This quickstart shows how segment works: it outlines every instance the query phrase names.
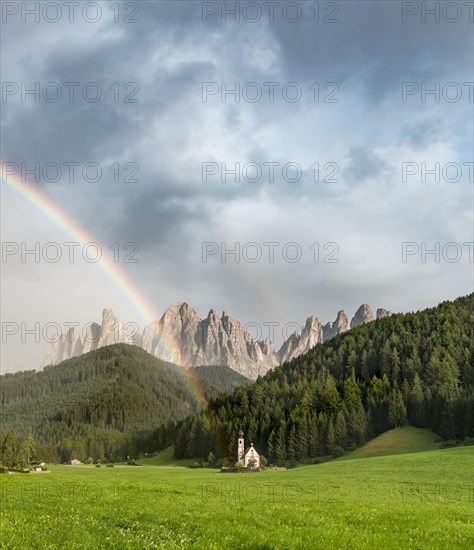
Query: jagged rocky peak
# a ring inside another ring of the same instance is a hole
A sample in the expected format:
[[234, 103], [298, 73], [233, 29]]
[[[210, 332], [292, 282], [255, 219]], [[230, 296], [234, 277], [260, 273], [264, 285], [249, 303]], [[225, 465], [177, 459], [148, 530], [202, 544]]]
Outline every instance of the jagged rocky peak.
[[184, 366], [188, 366], [192, 365], [191, 360], [194, 357], [199, 346], [199, 330], [201, 319], [195, 310], [185, 302], [181, 301], [174, 304], [166, 310], [159, 322], [155, 322], [145, 328], [143, 335], [143, 340], [146, 351], [164, 360], [172, 362], [178, 362]]
[[226, 331], [230, 333], [231, 330], [233, 329], [238, 325], [240, 325], [240, 322], [233, 318], [232, 317], [227, 311], [223, 311], [222, 315], [220, 320], [221, 320], [222, 325], [226, 328]]
[[157, 319], [144, 328], [142, 335], [142, 346], [145, 351], [152, 353], [152, 348], [156, 343], [158, 336], [160, 323]]
[[217, 313], [214, 309], [211, 309], [208, 314], [207, 318], [216, 324], [220, 321], [220, 319]]
[[194, 308], [193, 308], [186, 302], [182, 301], [178, 301], [168, 308], [164, 313], [160, 321], [178, 319], [182, 320], [193, 319], [199, 318], [199, 316]]
[[79, 356], [82, 352], [82, 343], [79, 331], [75, 327], [71, 327], [66, 334], [66, 340], [65, 344], [69, 353], [70, 353], [72, 357]]
[[253, 337], [245, 328], [239, 321], [234, 318], [225, 310], [222, 314], [220, 321], [223, 329], [229, 338], [235, 343], [239, 341], [243, 345], [247, 343], [255, 342]]
[[370, 305], [364, 304], [359, 307], [351, 321], [350, 327], [353, 328], [374, 320], [373, 315]]
[[329, 339], [335, 336], [340, 333], [344, 332], [350, 329], [349, 322], [348, 313], [344, 310], [340, 310], [337, 315], [336, 319], [333, 323], [329, 322], [323, 326], [323, 340]]
[[97, 345], [98, 348], [108, 345], [119, 343], [124, 343], [131, 344], [132, 342], [133, 327], [129, 325], [126, 329], [123, 324], [113, 313], [111, 309], [103, 309], [102, 322], [99, 341]]
[[376, 319], [378, 319], [390, 316], [392, 315], [392, 312], [382, 308], [378, 308], [376, 312]]
[[297, 349], [301, 339], [301, 336], [295, 331], [284, 341], [277, 354], [279, 363], [289, 362], [294, 356], [296, 348]]
[[322, 336], [322, 328], [320, 319], [313, 315], [307, 318], [305, 326], [302, 333], [302, 337], [306, 334], [311, 334], [319, 340]]
[[273, 356], [275, 352], [273, 342], [267, 338], [263, 339], [265, 340], [257, 341], [258, 346], [260, 349], [262, 354], [269, 357]]
[[165, 311], [158, 324], [163, 327], [172, 327], [174, 332], [178, 329], [180, 330], [187, 325], [200, 322], [199, 316], [195, 310], [185, 302], [180, 301], [175, 303]]
[[88, 327], [84, 338], [84, 342], [83, 346], [82, 353], [88, 353], [89, 351], [93, 351], [97, 349], [101, 333], [101, 326], [96, 323], [91, 323]]
[[312, 348], [318, 343], [323, 341], [323, 329], [319, 318], [314, 316], [309, 316], [306, 321], [305, 325], [300, 336], [295, 331], [283, 344], [279, 351], [279, 358], [282, 363], [290, 360], [298, 356]]
[[67, 359], [81, 355], [83, 346], [82, 345], [80, 334], [75, 327], [70, 327], [66, 334], [60, 334], [51, 342], [49, 344], [46, 356], [41, 365], [42, 368], [48, 365], [55, 365]]

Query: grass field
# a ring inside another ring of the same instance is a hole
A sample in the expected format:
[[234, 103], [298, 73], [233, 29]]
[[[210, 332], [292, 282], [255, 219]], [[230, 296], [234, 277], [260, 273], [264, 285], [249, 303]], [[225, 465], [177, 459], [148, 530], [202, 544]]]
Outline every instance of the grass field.
[[338, 549], [452, 549], [473, 547], [473, 447], [458, 448], [346, 461], [336, 461], [284, 471], [268, 471], [251, 474], [222, 474], [217, 471], [153, 466], [120, 466], [112, 468], [85, 466], [52, 466], [50, 474], [0, 475], [0, 547], [28, 549], [81, 548], [175, 548]]

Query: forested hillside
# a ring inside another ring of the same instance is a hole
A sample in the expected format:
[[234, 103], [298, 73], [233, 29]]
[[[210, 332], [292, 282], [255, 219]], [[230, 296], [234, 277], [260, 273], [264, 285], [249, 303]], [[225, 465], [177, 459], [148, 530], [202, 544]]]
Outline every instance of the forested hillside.
[[199, 410], [203, 404], [200, 398], [209, 399], [224, 390], [231, 390], [249, 380], [226, 367], [196, 367], [185, 376], [181, 368], [155, 358], [137, 347], [118, 343], [66, 361], [56, 366], [47, 367], [41, 372], [28, 371], [0, 376], [0, 455], [7, 454], [9, 460], [0, 458], [0, 464], [9, 464], [25, 445], [36, 443], [38, 457], [44, 460], [66, 462], [73, 458], [84, 460], [90, 457], [94, 459], [122, 460], [128, 456], [135, 457], [141, 452], [153, 449], [152, 434], [160, 426], [167, 424], [170, 430], [176, 422]]
[[205, 366], [192, 367], [188, 369], [188, 375], [196, 380], [200, 387], [204, 398], [207, 401], [223, 392], [232, 392], [235, 388], [252, 383], [249, 379], [227, 366], [217, 366], [207, 365]]
[[159, 430], [158, 444], [174, 442], [176, 457], [205, 457], [209, 451], [232, 460], [236, 455], [237, 432], [242, 429], [248, 442], [252, 441], [271, 462], [285, 464], [326, 455], [340, 455], [359, 446], [373, 437], [391, 428], [407, 424], [430, 428], [444, 438], [461, 440], [474, 435], [473, 401], [474, 395], [474, 294], [449, 302], [443, 302], [437, 307], [415, 313], [394, 315], [361, 326], [313, 348], [310, 352], [275, 369], [253, 384], [236, 389], [231, 395], [223, 395], [211, 400], [206, 411], [185, 419], [171, 434], [164, 429]]

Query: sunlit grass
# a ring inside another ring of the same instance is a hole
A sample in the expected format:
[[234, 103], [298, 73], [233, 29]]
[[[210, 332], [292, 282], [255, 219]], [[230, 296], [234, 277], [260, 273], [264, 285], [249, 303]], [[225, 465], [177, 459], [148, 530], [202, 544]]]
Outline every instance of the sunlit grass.
[[449, 449], [347, 461], [336, 461], [284, 471], [268, 471], [251, 474], [222, 474], [216, 470], [143, 466], [90, 467], [51, 466], [51, 474], [0, 475], [1, 512], [0, 516], [1, 548], [200, 548], [204, 549], [241, 548], [279, 549], [288, 548], [335, 549], [339, 548], [396, 549], [451, 549], [472, 547], [473, 477], [473, 447]]

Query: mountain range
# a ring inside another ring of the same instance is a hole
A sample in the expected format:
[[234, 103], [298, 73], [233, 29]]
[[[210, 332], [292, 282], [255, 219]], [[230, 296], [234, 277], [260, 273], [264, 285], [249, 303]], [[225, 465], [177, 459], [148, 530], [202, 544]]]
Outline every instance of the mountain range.
[[[323, 325], [318, 317], [309, 316], [301, 333], [294, 332], [282, 345], [279, 350], [275, 350], [274, 345], [269, 339], [259, 340], [254, 339], [241, 323], [224, 311], [220, 318], [213, 308], [205, 319], [201, 319], [195, 309], [185, 302], [177, 302], [165, 311], [161, 319], [146, 326], [141, 334], [134, 334], [134, 330], [117, 319], [111, 309], [103, 309], [102, 325], [94, 323], [89, 326], [83, 341], [78, 330], [73, 327], [50, 344], [45, 358], [41, 366], [56, 365], [63, 361], [106, 346], [119, 343], [134, 344], [161, 360], [179, 364], [187, 368], [202, 365], [220, 365], [229, 367], [249, 379], [254, 380], [276, 366], [304, 354], [316, 345], [350, 329], [374, 320], [374, 316], [369, 305], [365, 304], [361, 305], [350, 322], [347, 312], [343, 310], [339, 311], [335, 321]], [[377, 309], [376, 318], [390, 316], [390, 312], [384, 309]]]

